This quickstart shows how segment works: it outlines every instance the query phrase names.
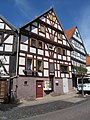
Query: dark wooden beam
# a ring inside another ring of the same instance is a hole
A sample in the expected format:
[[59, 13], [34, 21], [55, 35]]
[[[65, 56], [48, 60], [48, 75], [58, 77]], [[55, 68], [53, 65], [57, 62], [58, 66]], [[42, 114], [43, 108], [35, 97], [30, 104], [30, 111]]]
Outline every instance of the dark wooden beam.
[[68, 50], [72, 50], [72, 48], [61, 44], [55, 42], [49, 39], [34, 33], [30, 32], [26, 30], [24, 30], [20, 31], [21, 34], [32, 38], [38, 39], [44, 42], [49, 43], [56, 46], [68, 49]]

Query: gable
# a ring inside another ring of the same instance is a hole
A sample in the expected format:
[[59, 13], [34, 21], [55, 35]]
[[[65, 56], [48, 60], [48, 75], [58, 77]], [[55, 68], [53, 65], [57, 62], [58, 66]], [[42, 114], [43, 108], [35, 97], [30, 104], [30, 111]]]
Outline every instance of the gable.
[[13, 29], [0, 17], [0, 29], [11, 30]]
[[[35, 33], [33, 34], [34, 38], [36, 33], [38, 35], [42, 37], [44, 37], [41, 39], [46, 38], [46, 42], [50, 42], [54, 44], [54, 43], [58, 45], [59, 47], [59, 45], [66, 46], [70, 49], [71, 49], [71, 46], [68, 40], [68, 39], [65, 34], [61, 24], [54, 10], [52, 9], [54, 8], [51, 9], [47, 11], [41, 15], [37, 17], [37, 18], [30, 22], [26, 24], [20, 28], [24, 35], [26, 32], [26, 35], [31, 36], [31, 33]], [[21, 41], [23, 41], [22, 39]]]
[[81, 36], [78, 29], [76, 28], [73, 34], [73, 37], [79, 41], [81, 43], [83, 43], [81, 37]]

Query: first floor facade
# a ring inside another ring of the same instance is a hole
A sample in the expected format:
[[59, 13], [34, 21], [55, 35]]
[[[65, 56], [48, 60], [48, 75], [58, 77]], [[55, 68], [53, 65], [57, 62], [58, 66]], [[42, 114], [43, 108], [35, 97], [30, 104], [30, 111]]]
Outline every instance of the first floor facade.
[[16, 98], [17, 96], [17, 99], [27, 99], [25, 100], [29, 99], [28, 100], [37, 98], [45, 96], [48, 94], [52, 93], [50, 92], [55, 92], [53, 93], [57, 95], [60, 94], [64, 94], [70, 91], [71, 89], [72, 91], [72, 79], [65, 78], [61, 79], [57, 79], [53, 76], [51, 76], [47, 78], [31, 77], [21, 77], [14, 79], [13, 84], [13, 93]]

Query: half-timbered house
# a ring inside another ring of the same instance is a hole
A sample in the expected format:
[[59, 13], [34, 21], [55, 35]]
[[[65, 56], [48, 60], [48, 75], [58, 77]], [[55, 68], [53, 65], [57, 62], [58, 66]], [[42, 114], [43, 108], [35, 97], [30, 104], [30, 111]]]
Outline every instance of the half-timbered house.
[[15, 91], [18, 98], [31, 98], [42, 97], [48, 93], [53, 92], [57, 94], [64, 93], [65, 93], [72, 89], [72, 81], [71, 62], [71, 52], [72, 48], [65, 34], [61, 24], [53, 8], [49, 9], [49, 10], [37, 17], [33, 20], [20, 27], [20, 42], [19, 61], [19, 66], [18, 68], [19, 78], [16, 79], [16, 82], [14, 79], [14, 91]]
[[3, 101], [6, 96], [7, 95], [12, 94], [8, 92], [11, 92], [11, 87], [12, 87], [10, 78], [14, 76], [16, 76], [17, 71], [16, 70], [16, 64], [17, 50], [17, 46], [18, 36], [17, 32], [18, 33], [16, 28], [10, 23], [2, 16], [0, 16], [0, 100], [2, 99]]
[[73, 86], [76, 87], [77, 87], [77, 79], [76, 75], [84, 71], [79, 71], [86, 68], [86, 58], [87, 52], [85, 48], [84, 43], [79, 31], [77, 26], [75, 26], [65, 31], [68, 38], [73, 48], [73, 51], [71, 53], [72, 67], [73, 82]]

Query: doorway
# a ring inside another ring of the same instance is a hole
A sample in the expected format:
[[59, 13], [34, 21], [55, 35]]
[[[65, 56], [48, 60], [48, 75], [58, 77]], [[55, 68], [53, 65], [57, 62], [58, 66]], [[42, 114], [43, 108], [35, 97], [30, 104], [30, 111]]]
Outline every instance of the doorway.
[[36, 98], [43, 97], [43, 81], [36, 81]]
[[67, 78], [63, 78], [63, 92], [66, 93], [68, 92], [68, 79]]

